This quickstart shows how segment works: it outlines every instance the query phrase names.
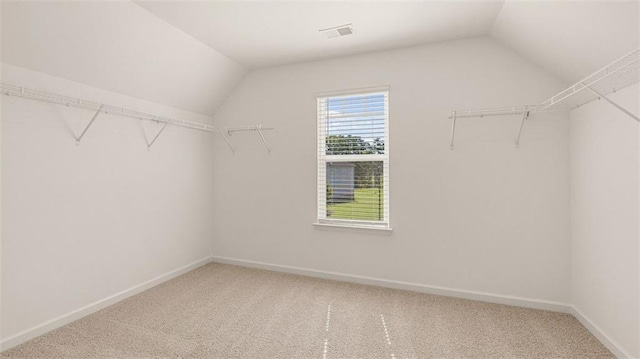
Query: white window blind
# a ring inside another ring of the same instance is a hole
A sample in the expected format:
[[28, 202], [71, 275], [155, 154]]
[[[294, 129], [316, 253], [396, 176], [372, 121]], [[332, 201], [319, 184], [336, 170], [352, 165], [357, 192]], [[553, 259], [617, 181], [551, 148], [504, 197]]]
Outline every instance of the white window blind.
[[335, 224], [348, 226], [389, 227], [389, 115], [388, 90], [377, 90], [352, 94], [317, 97], [318, 110], [318, 224]]

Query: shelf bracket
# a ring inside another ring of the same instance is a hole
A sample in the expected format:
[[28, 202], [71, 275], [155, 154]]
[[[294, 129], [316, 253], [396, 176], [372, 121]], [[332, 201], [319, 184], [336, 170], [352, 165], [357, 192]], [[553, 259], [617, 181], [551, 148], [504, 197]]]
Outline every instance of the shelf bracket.
[[454, 148], [454, 144], [456, 125], [456, 111], [452, 111], [452, 117], [451, 115], [452, 121], [451, 137], [450, 144], [450, 149], [453, 150]]
[[267, 143], [262, 131], [262, 126], [263, 125], [259, 124], [255, 126], [256, 130], [260, 136], [264, 145], [266, 148], [268, 153], [269, 153], [270, 155], [271, 151]]
[[86, 133], [98, 116], [102, 110], [103, 106], [101, 105], [100, 107], [93, 116], [89, 122], [81, 133], [77, 138], [76, 136], [76, 145], [78, 145], [81, 143], [80, 142]]
[[638, 122], [640, 123], [640, 119], [639, 117], [623, 107], [619, 105], [605, 96], [601, 94], [592, 88], [588, 86], [586, 87], [593, 93], [599, 97], [599, 99], [603, 99], [618, 109], [634, 119]]
[[168, 125], [171, 122], [169, 121], [165, 121], [164, 124], [154, 137], [150, 142], [147, 139], [145, 134], [145, 141], [147, 141], [147, 150], [150, 151], [150, 149]]
[[221, 135], [230, 149], [232, 153], [235, 153], [235, 151], [231, 143], [228, 135], [228, 131], [226, 128], [222, 128], [218, 127], [217, 129], [218, 131]]
[[529, 117], [530, 111], [525, 107], [521, 120], [519, 130], [515, 144], [516, 148], [520, 148], [519, 147], [521, 136], [523, 129], [525, 120]]

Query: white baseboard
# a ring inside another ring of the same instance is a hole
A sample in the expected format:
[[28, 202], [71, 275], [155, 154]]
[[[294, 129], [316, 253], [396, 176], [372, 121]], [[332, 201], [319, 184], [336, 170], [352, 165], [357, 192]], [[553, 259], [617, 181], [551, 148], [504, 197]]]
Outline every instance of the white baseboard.
[[6, 350], [107, 307], [139, 293], [211, 262], [229, 264], [321, 278], [412, 291], [479, 301], [566, 313], [572, 314], [599, 340], [618, 358], [633, 358], [623, 348], [607, 335], [578, 309], [571, 305], [564, 303], [471, 291], [390, 280], [289, 266], [280, 265], [221, 257], [207, 257], [162, 275], [123, 291], [51, 320], [1, 340], [0, 345], [0, 352]]
[[627, 352], [616, 342], [602, 331], [596, 324], [582, 313], [579, 309], [574, 306], [572, 306], [571, 314], [586, 328], [608, 349], [619, 359], [633, 359], [633, 357]]
[[444, 296], [501, 304], [566, 313], [571, 313], [572, 305], [564, 303], [502, 295], [427, 285], [361, 276], [296, 267], [280, 265], [222, 257], [212, 256], [212, 262], [236, 265], [307, 276], [376, 286], [391, 288]]
[[211, 258], [207, 257], [177, 269], [169, 272], [113, 295], [43, 323], [1, 340], [0, 343], [0, 352], [9, 349], [41, 335], [70, 323], [79, 319], [123, 300], [153, 287], [211, 262]]
[[623, 359], [635, 359], [590, 320], [585, 315], [572, 305], [563, 303], [480, 292], [417, 284], [369, 277], [324, 271], [245, 260], [215, 256], [211, 258], [212, 262], [262, 269], [334, 280], [405, 290], [486, 302], [516, 306], [535, 309], [539, 309], [571, 314], [618, 358]]

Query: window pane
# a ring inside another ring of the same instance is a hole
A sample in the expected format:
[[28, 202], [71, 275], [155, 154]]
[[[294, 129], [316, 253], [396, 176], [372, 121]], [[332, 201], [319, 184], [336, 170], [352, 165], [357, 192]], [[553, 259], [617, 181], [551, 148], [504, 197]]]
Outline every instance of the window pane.
[[384, 142], [385, 134], [385, 121], [387, 114], [385, 94], [369, 94], [360, 96], [340, 97], [328, 98], [326, 102], [326, 134], [326, 155], [333, 155], [348, 154], [352, 155], [363, 154], [385, 154]]
[[327, 162], [326, 169], [326, 219], [341, 219], [375, 221], [383, 221], [385, 210], [383, 187], [383, 161], [360, 161], [356, 162]]

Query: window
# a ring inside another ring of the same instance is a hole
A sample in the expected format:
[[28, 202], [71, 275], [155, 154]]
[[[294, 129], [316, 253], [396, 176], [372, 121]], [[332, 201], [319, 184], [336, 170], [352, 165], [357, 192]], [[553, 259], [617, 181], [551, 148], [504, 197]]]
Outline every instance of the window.
[[317, 99], [318, 113], [318, 223], [360, 227], [389, 228], [389, 135], [388, 88], [353, 94], [324, 96]]

